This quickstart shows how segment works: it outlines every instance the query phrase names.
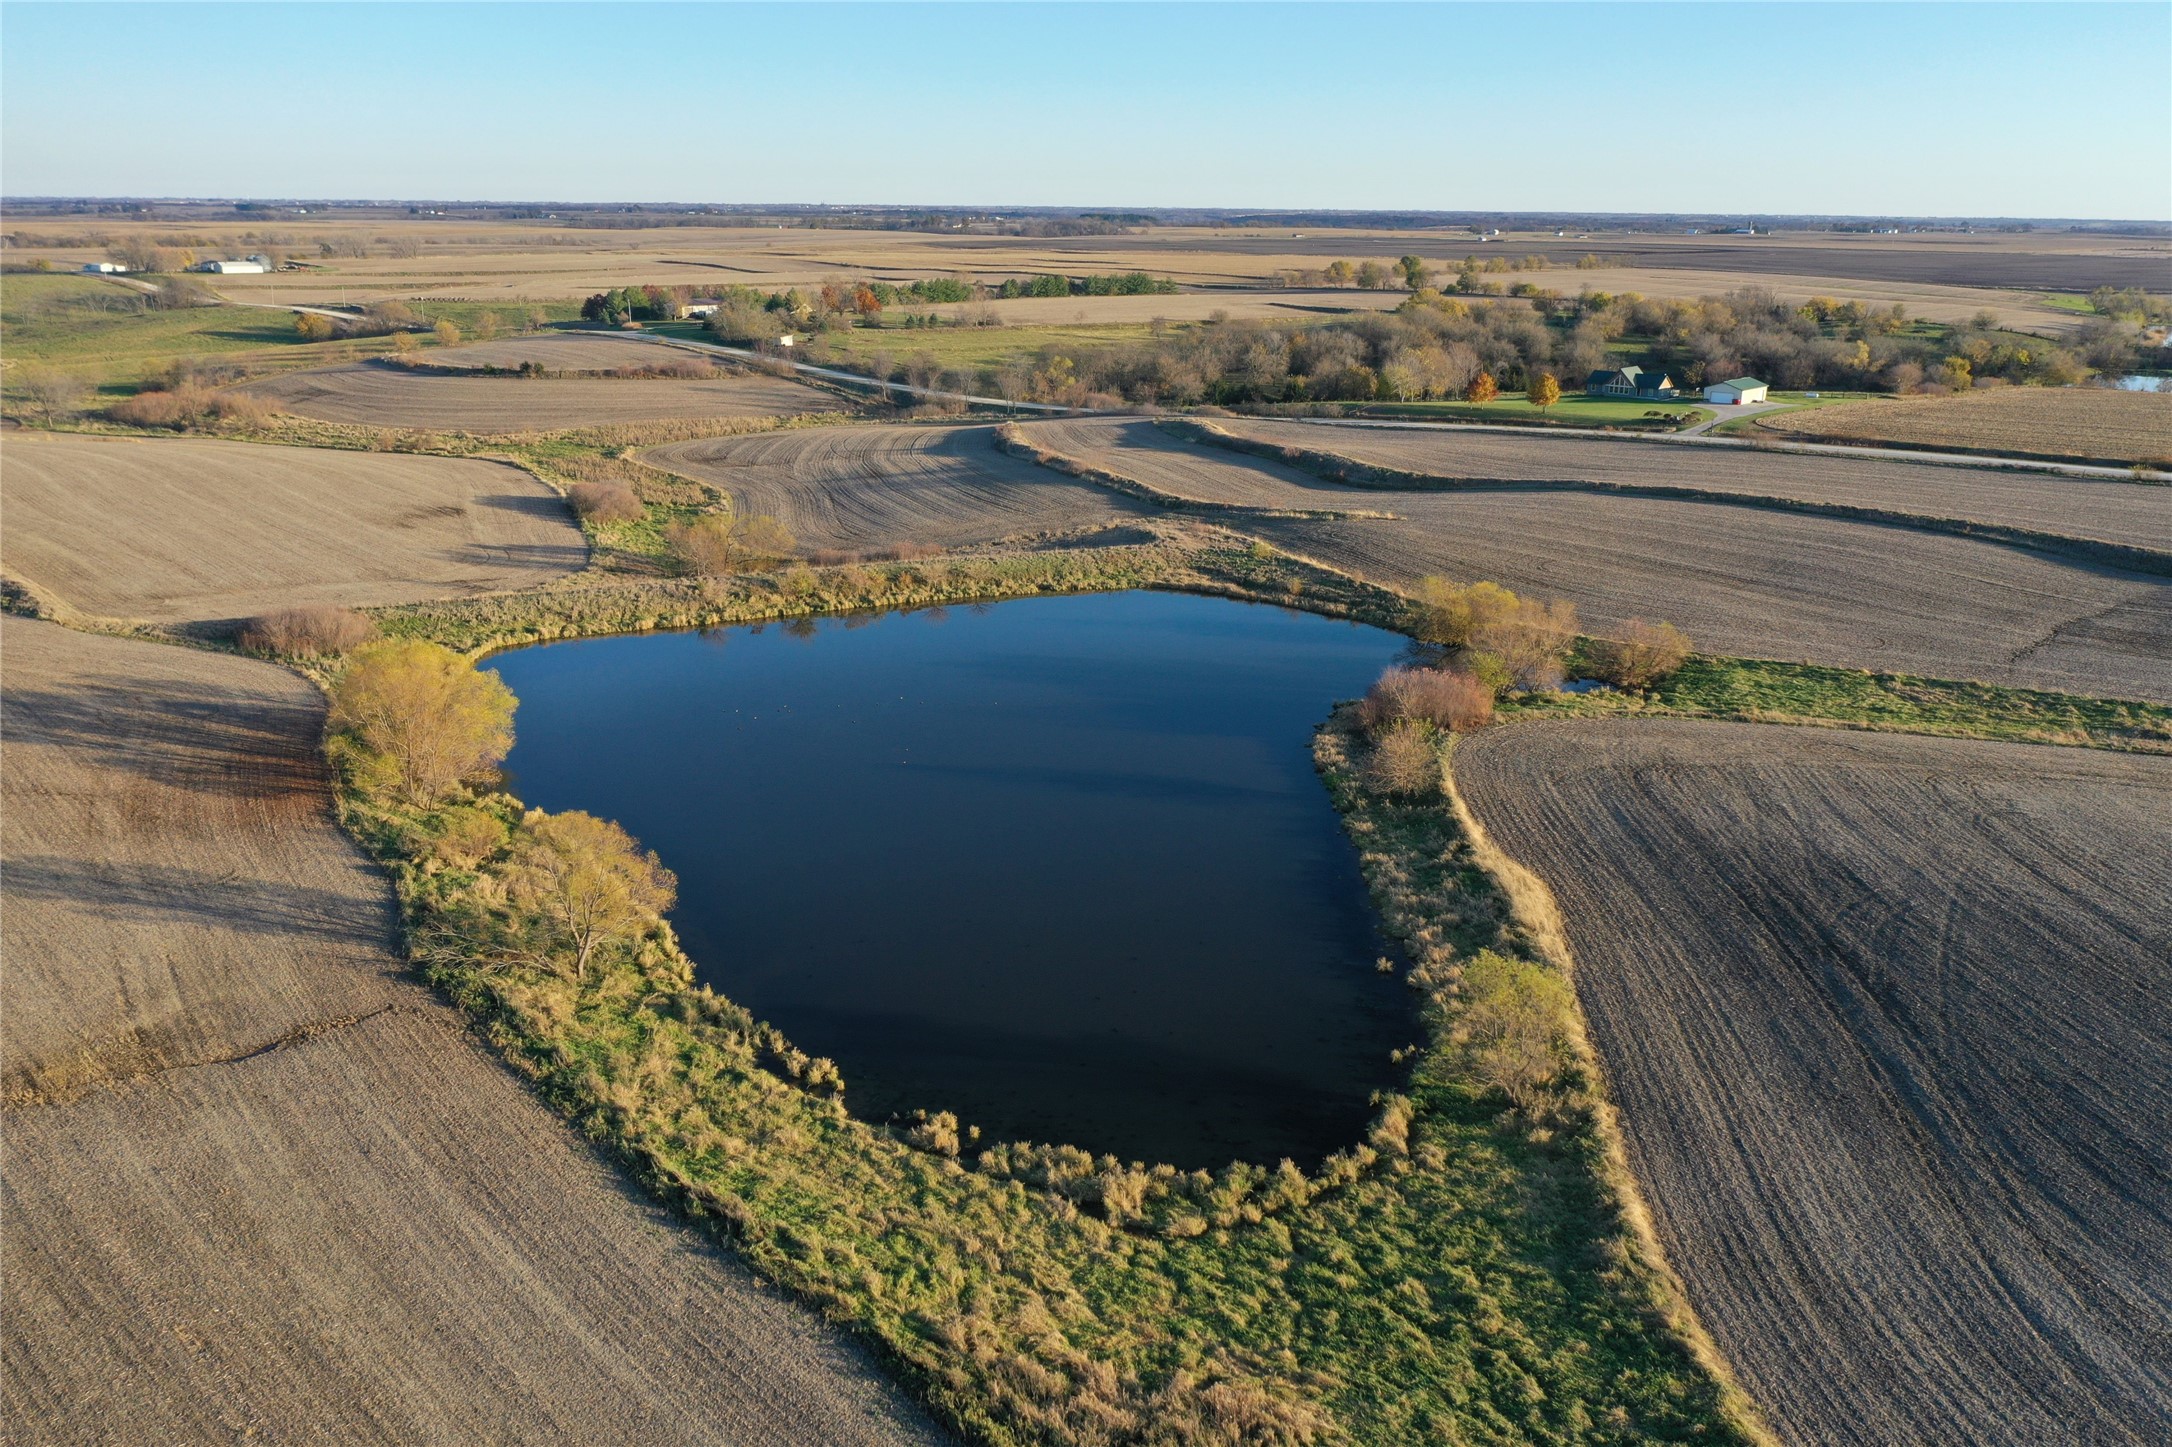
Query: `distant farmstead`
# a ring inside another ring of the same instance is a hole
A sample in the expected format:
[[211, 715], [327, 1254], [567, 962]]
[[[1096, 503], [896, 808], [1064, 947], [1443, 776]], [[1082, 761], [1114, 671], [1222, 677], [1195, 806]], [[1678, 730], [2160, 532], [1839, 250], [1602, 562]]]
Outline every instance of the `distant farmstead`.
[[1711, 403], [1729, 405], [1760, 403], [1768, 401], [1768, 384], [1755, 378], [1743, 377], [1708, 385], [1705, 390], [1705, 400]]
[[81, 269], [84, 273], [97, 274], [125, 274], [128, 269], [125, 265], [102, 261], [84, 264]]
[[257, 258], [241, 260], [209, 260], [198, 263], [191, 269], [197, 272], [215, 274], [263, 274], [271, 269], [265, 260]]
[[680, 319], [702, 318], [714, 315], [719, 309], [720, 304], [719, 300], [708, 298], [698, 298], [681, 305], [678, 310]]
[[1589, 374], [1585, 389], [1588, 396], [1628, 398], [1638, 400], [1667, 400], [1679, 396], [1679, 389], [1666, 371], [1631, 365], [1616, 369], [1595, 371]]

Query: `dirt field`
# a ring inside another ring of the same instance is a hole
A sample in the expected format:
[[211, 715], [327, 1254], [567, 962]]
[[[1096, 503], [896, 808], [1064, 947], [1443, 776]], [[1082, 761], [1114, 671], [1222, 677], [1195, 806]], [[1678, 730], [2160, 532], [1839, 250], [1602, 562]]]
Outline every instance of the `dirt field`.
[[280, 447], [193, 439], [151, 440], [15, 433], [8, 438], [0, 486], [8, 521], [1, 558], [8, 571], [90, 614], [162, 621], [233, 618], [300, 601], [373, 605], [532, 586], [583, 565], [586, 547], [562, 500], [529, 475], [511, 466], [483, 461]]
[[[2008, 526], [2053, 534], [2172, 550], [2172, 489], [2133, 483], [1893, 460], [1786, 455], [1662, 442], [1510, 434], [1457, 429], [1324, 426], [1316, 423], [1218, 419], [1215, 424], [1242, 437], [1338, 454], [1362, 463], [1450, 477], [1528, 481], [1575, 479], [1627, 485], [1658, 485], [1835, 503]], [[1991, 393], [2077, 399], [2098, 394], [2015, 388]], [[1851, 407], [1795, 414], [1812, 419]]]
[[1455, 761], [1463, 791], [1498, 843], [1549, 882], [1565, 916], [1583, 997], [1622, 1112], [1633, 1164], [1697, 1310], [1785, 1440], [1809, 1447], [2159, 1443], [2172, 1438], [2172, 1177], [2162, 1139], [2172, 1102], [2172, 867], [2161, 843], [2172, 805], [2172, 760], [2034, 747], [1706, 723], [1656, 721], [1520, 725], [1467, 739]]
[[1390, 586], [1407, 587], [1428, 573], [1497, 581], [1516, 590], [1576, 601], [1587, 626], [1603, 629], [1633, 616], [1673, 620], [1708, 651], [1986, 681], [2126, 698], [2172, 699], [2172, 588], [2163, 581], [1951, 535], [1724, 504], [1523, 489], [1445, 493], [1360, 493], [1221, 449], [1182, 443], [1143, 422], [1127, 420], [1029, 427], [1043, 445], [1113, 431], [1121, 440], [1088, 458], [1174, 494], [1262, 506], [1347, 508], [1356, 497], [1397, 515], [1394, 520], [1249, 519], [1241, 526], [1288, 551]]
[[[536, 431], [619, 422], [705, 417], [760, 417], [846, 410], [846, 404], [831, 395], [784, 379], [753, 375], [712, 380], [440, 376], [365, 361], [294, 373], [251, 384], [243, 389], [297, 415], [328, 421], [376, 426], [495, 433]], [[642, 362], [660, 362], [687, 355], [658, 347], [643, 351]], [[465, 348], [443, 353], [449, 359]]]
[[420, 355], [429, 364], [452, 367], [516, 367], [532, 361], [548, 370], [574, 372], [661, 365], [689, 359], [686, 354], [639, 335], [601, 331], [548, 331], [467, 343], [456, 347], [428, 350]]
[[[1988, 308], [2035, 313], [2042, 291], [2086, 292], [2099, 285], [2162, 288], [2172, 248], [2163, 238], [2060, 233], [1880, 236], [1806, 232], [1754, 237], [1612, 232], [1583, 234], [1517, 233], [1482, 242], [1466, 227], [1408, 230], [1306, 226], [1158, 227], [1117, 236], [1042, 238], [834, 229], [666, 226], [631, 231], [554, 227], [526, 221], [327, 218], [295, 228], [301, 255], [323, 240], [360, 243], [368, 256], [312, 257], [309, 272], [220, 278], [225, 294], [250, 300], [329, 301], [398, 297], [506, 302], [572, 298], [626, 284], [802, 286], [836, 273], [899, 280], [964, 271], [981, 277], [1146, 270], [1190, 286], [1256, 286], [1285, 270], [1318, 270], [1334, 260], [1420, 255], [1444, 270], [1465, 256], [1548, 257], [1551, 267], [1528, 278], [1570, 292], [1601, 272], [1577, 272], [1574, 262], [1594, 253], [1616, 263], [1607, 273], [1633, 273], [1646, 295], [1713, 294], [1750, 280], [1789, 295], [1817, 293], [1900, 299], [1918, 316]], [[232, 223], [160, 220], [148, 227], [158, 235], [193, 236], [200, 250], [248, 250]], [[24, 236], [82, 234], [79, 218], [32, 218], [12, 223]], [[101, 247], [40, 250], [60, 266], [103, 258]], [[420, 244], [413, 258], [392, 255], [408, 239]]]
[[6, 1109], [3, 1260], [10, 1307], [0, 1320], [0, 1437], [26, 1444], [239, 1440], [282, 1442], [931, 1442], [935, 1439], [855, 1352], [640, 1203], [422, 990], [394, 979], [386, 888], [335, 827], [313, 749], [320, 707], [306, 683], [267, 664], [0, 620], [6, 702], [5, 1023], [9, 1083], [55, 1085], [54, 1066], [85, 1065], [104, 1076]]
[[671, 444], [647, 451], [645, 461], [723, 488], [744, 511], [776, 515], [792, 530], [802, 549], [863, 549], [905, 542], [949, 547], [1113, 522], [1146, 511], [1141, 504], [997, 452], [989, 427], [873, 426], [817, 429]]
[[[2059, 389], [2012, 387], [1973, 392], [1962, 396], [1880, 399], [1759, 418], [1758, 427], [1819, 440], [1885, 442], [2119, 461], [2172, 460], [2172, 395], [2093, 388]], [[2172, 493], [2161, 499], [2158, 511], [2172, 514]]]

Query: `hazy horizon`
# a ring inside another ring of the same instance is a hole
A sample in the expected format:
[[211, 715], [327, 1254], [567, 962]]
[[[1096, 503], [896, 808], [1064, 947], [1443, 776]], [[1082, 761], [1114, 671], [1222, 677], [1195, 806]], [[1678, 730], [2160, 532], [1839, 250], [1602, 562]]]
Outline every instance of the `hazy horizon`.
[[[2172, 7], [2153, 4], [1441, 5], [306, 5], [5, 5], [0, 186], [10, 198], [464, 198], [467, 203], [860, 205], [1571, 214], [2172, 221]], [[266, 120], [206, 120], [253, 96]]]

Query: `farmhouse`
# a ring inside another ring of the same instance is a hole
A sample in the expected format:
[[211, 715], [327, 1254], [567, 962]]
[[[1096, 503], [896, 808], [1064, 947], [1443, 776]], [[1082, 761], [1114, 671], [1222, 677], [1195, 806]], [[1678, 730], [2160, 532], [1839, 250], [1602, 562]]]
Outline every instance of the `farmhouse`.
[[1621, 397], [1642, 400], [1663, 400], [1677, 397], [1680, 390], [1665, 371], [1631, 365], [1616, 369], [1595, 371], [1589, 374], [1585, 388], [1587, 395], [1598, 397]]
[[1708, 385], [1705, 390], [1704, 400], [1711, 403], [1729, 405], [1759, 403], [1768, 401], [1768, 384], [1754, 378], [1742, 377]]

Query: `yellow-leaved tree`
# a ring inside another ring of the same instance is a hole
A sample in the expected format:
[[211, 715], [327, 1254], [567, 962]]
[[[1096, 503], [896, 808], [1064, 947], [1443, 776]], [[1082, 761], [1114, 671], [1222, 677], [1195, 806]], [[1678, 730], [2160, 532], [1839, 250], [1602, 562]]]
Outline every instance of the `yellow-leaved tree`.
[[436, 644], [412, 639], [386, 641], [360, 649], [333, 688], [329, 725], [348, 736], [365, 756], [361, 762], [388, 787], [409, 803], [427, 803], [502, 760], [512, 745], [512, 717], [518, 701], [496, 673], [476, 670], [468, 660]]
[[1492, 401], [1498, 394], [1498, 385], [1491, 372], [1480, 370], [1467, 385], [1464, 392], [1464, 400], [1481, 405]]
[[1559, 380], [1552, 373], [1542, 372], [1533, 377], [1527, 389], [1527, 400], [1533, 405], [1542, 409], [1549, 408], [1560, 400], [1562, 392]]
[[553, 815], [535, 811], [526, 817], [507, 884], [512, 898], [541, 915], [559, 941], [573, 948], [575, 980], [583, 982], [594, 951], [607, 940], [637, 938], [675, 901], [676, 879], [653, 852], [643, 852], [620, 825], [577, 810]]

